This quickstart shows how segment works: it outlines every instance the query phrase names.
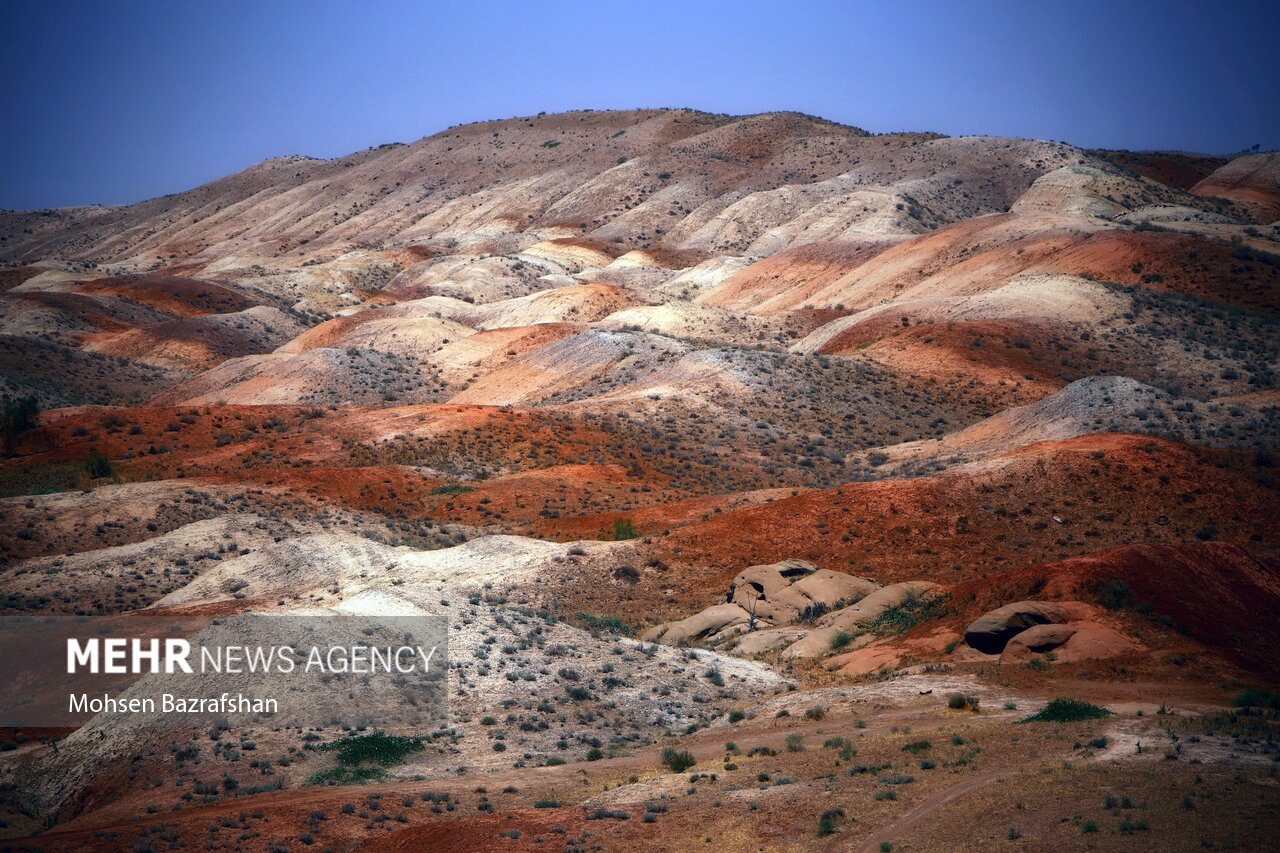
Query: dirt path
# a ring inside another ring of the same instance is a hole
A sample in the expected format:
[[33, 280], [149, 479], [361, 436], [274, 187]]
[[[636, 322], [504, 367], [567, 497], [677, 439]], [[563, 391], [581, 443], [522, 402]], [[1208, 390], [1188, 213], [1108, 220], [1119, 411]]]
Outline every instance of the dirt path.
[[911, 829], [925, 817], [946, 803], [988, 784], [1007, 771], [997, 769], [980, 772], [931, 796], [886, 826], [881, 828], [858, 849], [862, 853], [878, 853], [881, 843], [885, 841], [893, 841]]

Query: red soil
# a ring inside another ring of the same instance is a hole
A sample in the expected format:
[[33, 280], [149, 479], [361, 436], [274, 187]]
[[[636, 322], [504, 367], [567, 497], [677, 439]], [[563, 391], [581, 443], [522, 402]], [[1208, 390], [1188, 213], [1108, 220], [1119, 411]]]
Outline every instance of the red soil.
[[231, 313], [249, 308], [261, 303], [246, 296], [242, 291], [212, 282], [174, 275], [150, 274], [146, 275], [109, 277], [85, 283], [77, 289], [83, 293], [117, 297], [182, 317], [214, 313]]
[[1232, 161], [1194, 186], [1191, 192], [1201, 195], [1224, 197], [1257, 204], [1272, 214], [1280, 211], [1280, 152], [1244, 156]]
[[900, 372], [931, 377], [941, 382], [961, 385], [1001, 406], [1025, 405], [1063, 387], [1060, 359], [1064, 350], [1079, 341], [1069, 341], [1054, 326], [1026, 321], [977, 320], [902, 326], [902, 316], [885, 312], [842, 331], [819, 350], [822, 354], [847, 355], [859, 352]]
[[1188, 153], [1164, 151], [1136, 151], [1107, 150], [1090, 152], [1133, 172], [1161, 183], [1189, 190], [1197, 183], [1228, 162], [1230, 158]]
[[1103, 585], [1123, 581], [1128, 587], [1126, 612], [1135, 607], [1238, 663], [1260, 672], [1271, 672], [1280, 650], [1280, 633], [1276, 629], [1276, 613], [1280, 612], [1280, 558], [1219, 541], [1189, 544], [1146, 544], [1117, 547], [1059, 561], [1024, 567], [996, 578], [975, 579], [955, 586], [956, 600], [969, 599], [980, 603], [967, 615], [975, 616], [988, 604], [1004, 603], [1013, 590], [1043, 587], [1034, 597], [1074, 599], [1096, 597]]
[[[747, 267], [723, 282], [706, 303], [741, 310], [748, 310], [766, 301], [777, 306], [773, 310], [786, 310], [884, 251], [884, 245], [867, 246], [839, 243], [812, 243], [779, 252]], [[774, 301], [782, 292], [787, 294], [786, 305]]]
[[26, 266], [21, 266], [4, 269], [0, 269], [0, 292], [5, 292], [21, 284], [44, 271], [36, 267]]
[[1253, 547], [1274, 547], [1280, 540], [1280, 518], [1268, 509], [1275, 505], [1275, 493], [1243, 473], [1213, 466], [1184, 444], [1141, 436], [1097, 434], [1066, 441], [1039, 443], [978, 466], [915, 479], [849, 483], [837, 488], [802, 492], [793, 497], [726, 512], [672, 530], [669, 535], [655, 538], [655, 548], [669, 562], [690, 568], [683, 580], [695, 603], [706, 604], [723, 593], [726, 582], [744, 566], [800, 556], [827, 568], [871, 575], [884, 582], [923, 579], [952, 584], [1014, 567], [1082, 554], [1129, 542], [1176, 543], [1190, 541], [1208, 520], [1218, 520], [1222, 537]]

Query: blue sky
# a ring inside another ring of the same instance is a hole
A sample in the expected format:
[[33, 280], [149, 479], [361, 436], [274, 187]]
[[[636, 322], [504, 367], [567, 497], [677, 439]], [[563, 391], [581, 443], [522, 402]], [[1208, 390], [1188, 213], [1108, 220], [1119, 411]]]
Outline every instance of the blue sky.
[[923, 130], [1061, 139], [1086, 146], [1234, 152], [1255, 144], [1280, 148], [1280, 3], [1121, 2], [953, 0], [949, 2], [696, 2], [328, 2], [76, 2], [0, 0], [0, 76], [7, 127], [0, 135], [0, 208], [22, 208], [134, 201], [195, 186], [267, 157], [292, 153], [331, 157], [389, 141], [411, 141], [457, 123], [567, 109], [683, 106], [733, 114], [794, 109], [876, 131]]

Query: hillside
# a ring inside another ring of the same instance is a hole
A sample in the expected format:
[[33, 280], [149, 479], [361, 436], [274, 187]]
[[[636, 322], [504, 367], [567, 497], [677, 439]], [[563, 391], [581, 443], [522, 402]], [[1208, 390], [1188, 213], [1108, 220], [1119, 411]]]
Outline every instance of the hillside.
[[[1245, 687], [1274, 698], [1280, 591], [1280, 159], [1082, 149], [1065, 142], [921, 133], [875, 134], [795, 112], [742, 116], [654, 109], [546, 114], [470, 124], [332, 159], [276, 157], [195, 189], [131, 205], [0, 212], [0, 392], [39, 408], [27, 423], [13, 413], [0, 473], [0, 567], [8, 615], [247, 620], [266, 614], [412, 614], [450, 625], [449, 716], [437, 730], [390, 732], [419, 739], [412, 756], [353, 774], [327, 749], [380, 726], [355, 712], [313, 728], [245, 719], [157, 734], [100, 714], [73, 731], [3, 730], [1, 836], [45, 849], [304, 849], [640, 849], [714, 844], [717, 849], [937, 849], [1004, 844], [983, 823], [988, 812], [1024, 828], [1036, 849], [1091, 849], [1099, 819], [1112, 840], [1171, 850], [1193, 837], [1240, 850], [1275, 847], [1274, 808], [1275, 715], [1229, 709]], [[1115, 716], [1043, 727], [1014, 725], [1059, 695], [1108, 705]], [[1140, 803], [1147, 829], [1121, 830], [1122, 807], [1099, 809], [1101, 783]], [[689, 751], [692, 764], [676, 772], [664, 747]], [[354, 707], [374, 695], [341, 681]]]

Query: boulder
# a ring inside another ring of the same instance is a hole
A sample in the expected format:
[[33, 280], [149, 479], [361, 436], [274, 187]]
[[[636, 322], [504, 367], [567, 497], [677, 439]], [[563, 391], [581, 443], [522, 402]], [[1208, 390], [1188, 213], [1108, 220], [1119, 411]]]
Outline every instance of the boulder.
[[970, 624], [965, 630], [965, 641], [970, 647], [987, 654], [1000, 654], [1013, 637], [1036, 625], [1063, 623], [1071, 619], [1071, 610], [1059, 604], [1033, 601], [1020, 601], [989, 611]]
[[790, 646], [807, 633], [802, 627], [783, 629], [807, 613], [819, 616], [880, 594], [886, 601], [897, 600], [892, 593], [886, 598], [878, 584], [868, 579], [823, 569], [809, 562], [797, 559], [788, 559], [776, 563], [749, 567], [737, 575], [729, 587], [726, 602], [706, 609], [685, 619], [655, 626], [642, 634], [642, 640], [672, 645], [696, 642], [718, 642], [751, 632], [751, 636], [740, 641], [736, 647], [739, 653], [751, 655]]
[[656, 626], [643, 633], [641, 639], [647, 642], [660, 642], [670, 645], [676, 645], [705, 639], [714, 635], [723, 637], [726, 632], [735, 629], [746, 630], [750, 615], [746, 610], [736, 604], [728, 603], [708, 608], [685, 619]]
[[1094, 622], [1079, 622], [1072, 625], [1076, 630], [1068, 640], [1053, 651], [1059, 663], [1068, 663], [1076, 661], [1108, 658], [1145, 651], [1147, 647], [1142, 643], [1111, 626]]
[[849, 675], [864, 675], [876, 672], [886, 667], [896, 667], [902, 660], [907, 651], [894, 643], [881, 642], [869, 645], [860, 649], [838, 655], [825, 662], [827, 669]]
[[1067, 624], [1041, 624], [1028, 628], [1009, 639], [1001, 655], [1001, 662], [1025, 662], [1036, 656], [1058, 649], [1069, 641], [1077, 632], [1077, 628]]
[[789, 646], [805, 635], [805, 629], [794, 627], [781, 627], [761, 630], [748, 633], [737, 640], [730, 650], [736, 654], [750, 657], [763, 654]]
[[807, 608], [821, 612], [856, 602], [880, 587], [869, 579], [823, 569], [803, 560], [788, 559], [776, 563], [749, 567], [735, 577], [729, 588], [727, 600], [755, 614], [757, 622], [775, 625], [789, 624], [801, 616]]

